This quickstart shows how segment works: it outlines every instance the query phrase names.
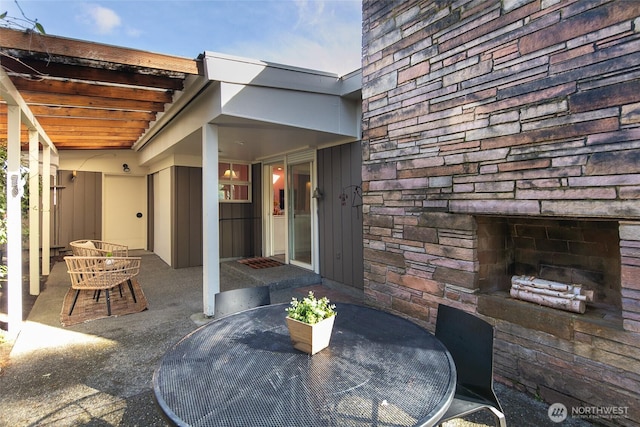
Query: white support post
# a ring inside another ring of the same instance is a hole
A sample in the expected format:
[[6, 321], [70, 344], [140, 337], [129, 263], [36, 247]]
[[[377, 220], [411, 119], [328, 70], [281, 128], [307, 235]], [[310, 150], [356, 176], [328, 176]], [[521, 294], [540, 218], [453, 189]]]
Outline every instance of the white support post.
[[[40, 204], [39, 173], [39, 146], [38, 142], [39, 136], [37, 131], [29, 129], [29, 173], [28, 177], [29, 187], [29, 262], [30, 295], [39, 295], [40, 291], [40, 215], [39, 208]], [[42, 248], [42, 259], [49, 258], [49, 253], [45, 253], [45, 248]]]
[[21, 114], [20, 107], [16, 105], [7, 105], [7, 119], [8, 125], [7, 134], [8, 138], [7, 151], [7, 169], [6, 186], [7, 210], [6, 214], [7, 226], [7, 251], [8, 283], [8, 331], [10, 336], [17, 336], [21, 329], [23, 312], [22, 307], [22, 247], [21, 200], [23, 193], [20, 170], [20, 148]]
[[[50, 237], [51, 229], [50, 225], [51, 217], [51, 150], [49, 146], [45, 145], [43, 148], [42, 175], [42, 248], [43, 253], [50, 253], [51, 244]], [[48, 276], [50, 273], [50, 257], [43, 257], [41, 270], [43, 275]]]
[[220, 292], [220, 264], [219, 221], [218, 178], [218, 129], [216, 125], [207, 124], [202, 127], [202, 147], [203, 229], [203, 311], [205, 316], [212, 317], [215, 312], [215, 294]]

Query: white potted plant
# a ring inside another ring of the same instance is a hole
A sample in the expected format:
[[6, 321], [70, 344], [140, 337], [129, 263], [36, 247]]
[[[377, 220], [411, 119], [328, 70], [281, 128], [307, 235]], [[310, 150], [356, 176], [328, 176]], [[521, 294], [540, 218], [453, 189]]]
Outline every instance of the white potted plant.
[[297, 349], [312, 355], [325, 348], [329, 345], [332, 330], [336, 314], [335, 305], [330, 303], [329, 299], [325, 297], [317, 299], [310, 290], [308, 296], [300, 300], [294, 297], [291, 301], [290, 306], [286, 309], [287, 315], [286, 320], [293, 346]]

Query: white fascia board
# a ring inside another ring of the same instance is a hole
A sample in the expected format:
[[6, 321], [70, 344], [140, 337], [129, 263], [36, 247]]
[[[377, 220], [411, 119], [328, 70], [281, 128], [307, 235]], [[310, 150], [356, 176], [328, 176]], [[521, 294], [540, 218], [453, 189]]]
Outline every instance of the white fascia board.
[[206, 88], [210, 81], [200, 76], [188, 76], [185, 82], [185, 86], [183, 90], [176, 94], [172, 103], [168, 105], [166, 111], [157, 115], [156, 121], [152, 122], [149, 128], [138, 140], [133, 146], [132, 149], [137, 151], [140, 150], [159, 133], [199, 95]]
[[181, 111], [176, 115], [160, 130], [154, 134], [153, 138], [140, 149], [140, 163], [143, 165], [147, 164], [162, 155], [174, 145], [178, 143], [200, 129], [206, 124], [212, 121], [221, 114], [220, 105], [220, 94], [219, 85], [215, 84], [208, 86], [205, 90], [196, 97]]
[[360, 123], [357, 114], [358, 103], [344, 99], [337, 95], [332, 95], [279, 89], [271, 87], [259, 87], [228, 83], [220, 83], [222, 114], [257, 121], [354, 137], [358, 136]]
[[362, 70], [360, 69], [341, 77], [341, 90], [340, 95], [345, 96], [352, 95], [360, 93], [361, 98], [362, 84]]
[[210, 52], [205, 52], [203, 60], [205, 77], [211, 80], [230, 83], [302, 91], [339, 95], [342, 85], [340, 77], [336, 74], [266, 62], [250, 59], [237, 57]]

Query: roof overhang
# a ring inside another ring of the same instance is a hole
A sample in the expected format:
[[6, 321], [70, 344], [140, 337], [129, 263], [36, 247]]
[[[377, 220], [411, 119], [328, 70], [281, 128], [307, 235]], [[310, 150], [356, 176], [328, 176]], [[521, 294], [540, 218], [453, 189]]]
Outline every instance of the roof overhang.
[[319, 148], [359, 140], [361, 136], [361, 70], [342, 77], [335, 74], [207, 52], [199, 57], [203, 62], [204, 74], [197, 85], [193, 84], [186, 90], [195, 96], [183, 96], [180, 102], [175, 102], [162, 118], [162, 127], [156, 126], [135, 148], [140, 150], [142, 164], [149, 164], [169, 156], [177, 156], [188, 153], [192, 159], [200, 156], [202, 140], [200, 130], [206, 123], [218, 126], [219, 158], [254, 162], [284, 153], [305, 148]]

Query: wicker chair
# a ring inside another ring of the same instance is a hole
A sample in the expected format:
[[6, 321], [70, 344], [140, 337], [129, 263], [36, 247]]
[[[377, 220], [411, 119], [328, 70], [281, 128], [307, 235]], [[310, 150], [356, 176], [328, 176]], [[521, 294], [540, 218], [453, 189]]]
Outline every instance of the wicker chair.
[[68, 256], [63, 259], [65, 259], [70, 277], [72, 289], [76, 291], [69, 313], [71, 316], [81, 290], [92, 290], [98, 293], [96, 299], [99, 299], [99, 293], [103, 290], [105, 291], [108, 315], [111, 316], [110, 290], [127, 282], [134, 301], [137, 302], [136, 297], [131, 280], [139, 274], [141, 259], [140, 257], [98, 257], [76, 256]]
[[97, 240], [92, 240], [89, 239], [85, 240], [78, 240], [70, 242], [71, 249], [74, 256], [95, 257], [103, 257], [109, 254], [114, 257], [128, 257], [128, 247], [124, 245]]

